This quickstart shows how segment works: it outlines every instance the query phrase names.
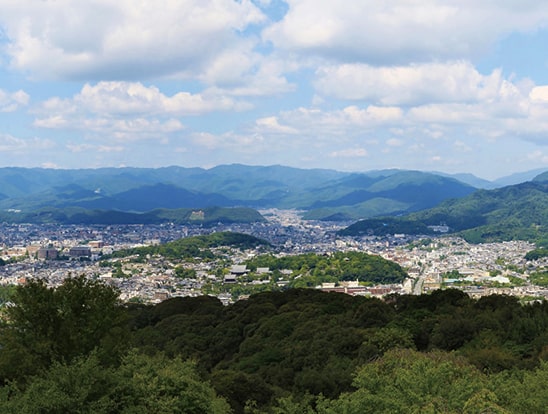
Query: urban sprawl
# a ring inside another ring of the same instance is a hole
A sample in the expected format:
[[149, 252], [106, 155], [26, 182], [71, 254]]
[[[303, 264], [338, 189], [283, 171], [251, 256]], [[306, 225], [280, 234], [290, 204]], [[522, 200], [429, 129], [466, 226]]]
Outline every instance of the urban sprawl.
[[[44, 279], [49, 286], [57, 286], [67, 277], [84, 275], [89, 278], [100, 279], [118, 288], [122, 300], [154, 303], [176, 296], [197, 296], [211, 293], [227, 304], [246, 297], [245, 290], [232, 289], [236, 285], [254, 285], [269, 284], [281, 288], [288, 285], [293, 269], [287, 269], [273, 281], [269, 268], [257, 269], [255, 277], [247, 277], [246, 261], [260, 253], [251, 249], [244, 252], [233, 250], [222, 262], [189, 261], [181, 264], [159, 257], [149, 257], [144, 261], [135, 262], [128, 259], [101, 259], [118, 250], [164, 243], [182, 238], [222, 231], [245, 233], [267, 240], [275, 247], [276, 254], [288, 255], [314, 252], [327, 255], [336, 251], [356, 251], [376, 255], [398, 263], [407, 271], [409, 278], [399, 285], [368, 286], [355, 282], [323, 283], [314, 288], [356, 295], [381, 296], [392, 293], [421, 294], [435, 289], [453, 287], [464, 290], [473, 297], [492, 294], [508, 294], [533, 299], [548, 298], [548, 289], [530, 283], [529, 274], [547, 270], [548, 260], [526, 261], [525, 254], [536, 247], [532, 243], [517, 241], [472, 245], [459, 238], [443, 235], [427, 238], [411, 237], [403, 234], [380, 237], [370, 236], [354, 238], [339, 236], [336, 232], [350, 223], [317, 222], [301, 220], [298, 211], [273, 209], [260, 212], [269, 220], [264, 223], [221, 225], [207, 227], [169, 224], [159, 225], [113, 225], [95, 226], [73, 225], [0, 224], [0, 256], [5, 264], [0, 267], [0, 284], [15, 285], [24, 283], [30, 278]], [[178, 265], [191, 270], [192, 277], [183, 277], [175, 271]]]

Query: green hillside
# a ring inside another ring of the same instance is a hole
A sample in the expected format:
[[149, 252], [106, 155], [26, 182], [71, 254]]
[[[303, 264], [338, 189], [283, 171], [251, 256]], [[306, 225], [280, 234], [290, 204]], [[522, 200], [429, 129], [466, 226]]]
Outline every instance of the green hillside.
[[424, 212], [420, 212], [410, 216], [411, 219], [418, 220], [429, 225], [434, 225], [442, 222], [448, 225], [452, 230], [461, 233], [469, 242], [483, 242], [520, 239], [534, 241], [539, 241], [548, 237], [548, 182], [528, 182], [493, 190], [480, 190], [467, 197], [457, 200], [451, 200], [443, 203], [439, 206]]
[[334, 221], [355, 220], [365, 217], [375, 217], [390, 214], [396, 214], [407, 210], [411, 207], [410, 203], [401, 202], [394, 199], [380, 198], [373, 198], [367, 201], [349, 206], [331, 207], [325, 207], [310, 210], [303, 215], [303, 218], [309, 220], [330, 220]]
[[167, 258], [174, 259], [192, 259], [198, 257], [203, 260], [212, 259], [215, 255], [210, 249], [217, 247], [231, 247], [239, 249], [248, 249], [271, 245], [266, 241], [250, 235], [232, 232], [217, 232], [207, 235], [195, 236], [181, 239], [166, 243], [154, 246], [139, 247], [128, 249], [119, 250], [113, 253], [112, 257], [125, 257], [138, 254], [143, 257], [147, 255], [160, 255]]
[[141, 213], [110, 210], [91, 210], [75, 207], [68, 208], [42, 208], [28, 212], [6, 211], [0, 212], [0, 221], [8, 223], [48, 223], [71, 224], [159, 224], [163, 223], [188, 224], [201, 224], [206, 225], [219, 223], [248, 223], [265, 221], [264, 217], [257, 211], [251, 208], [237, 207], [232, 208], [214, 207], [199, 209], [159, 209]]
[[350, 235], [358, 235], [366, 233], [375, 234], [403, 233], [414, 234], [428, 234], [432, 232], [425, 227], [443, 224], [449, 226], [451, 232], [461, 235], [468, 241], [473, 243], [512, 240], [525, 240], [540, 242], [548, 238], [548, 181], [534, 181], [492, 190], [479, 190], [465, 197], [458, 199], [446, 200], [436, 207], [397, 218], [378, 220], [370, 220], [358, 222], [344, 230], [341, 234]]

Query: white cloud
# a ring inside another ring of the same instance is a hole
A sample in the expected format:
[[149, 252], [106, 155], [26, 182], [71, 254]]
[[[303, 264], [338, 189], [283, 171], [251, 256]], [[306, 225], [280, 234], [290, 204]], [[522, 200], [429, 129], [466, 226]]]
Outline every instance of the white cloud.
[[162, 120], [154, 118], [146, 118], [138, 117], [130, 119], [117, 119], [106, 117], [96, 117], [92, 118], [78, 117], [67, 119], [57, 116], [52, 117], [36, 119], [33, 126], [44, 128], [55, 129], [79, 130], [87, 135], [93, 134], [98, 139], [108, 141], [112, 140], [123, 141], [132, 141], [146, 139], [165, 140], [166, 135], [185, 129], [181, 122], [176, 119], [172, 119]]
[[258, 39], [252, 38], [234, 45], [231, 49], [227, 49], [218, 54], [212, 62], [194, 76], [206, 85], [215, 85], [209, 89], [222, 91], [226, 94], [236, 96], [251, 96], [276, 95], [295, 90], [295, 85], [288, 82], [283, 73], [294, 70], [294, 62], [282, 59], [274, 54], [266, 56], [253, 50]]
[[548, 85], [543, 85], [545, 86], [539, 86], [532, 88], [531, 92], [530, 92], [529, 96], [532, 101], [536, 103], [548, 103]]
[[199, 0], [168, 0], [154, 1], [148, 0], [136, 2], [132, 0], [92, 0], [84, 2], [62, 1], [4, 0], [1, 7], [0, 21], [10, 42], [7, 48], [12, 67], [30, 73], [37, 78], [82, 79], [129, 79], [168, 76], [175, 74], [193, 76], [215, 64], [216, 59], [228, 50], [239, 50], [244, 42], [246, 50], [252, 50], [255, 42], [249, 42], [241, 33], [251, 25], [264, 22], [266, 18], [251, 1]]
[[21, 90], [11, 93], [4, 91], [0, 88], [0, 112], [13, 112], [20, 108], [20, 107], [28, 105], [30, 97], [27, 93]]
[[207, 91], [201, 94], [193, 94], [186, 92], [180, 92], [170, 96], [163, 94], [157, 87], [144, 85], [137, 82], [100, 82], [95, 85], [85, 84], [79, 93], [70, 98], [63, 99], [56, 97], [47, 100], [34, 110], [37, 115], [33, 125], [42, 128], [80, 130], [86, 133], [92, 132], [99, 133], [107, 139], [112, 138], [123, 141], [153, 138], [183, 130], [185, 127], [178, 117], [195, 116], [214, 111], [237, 111], [250, 108], [248, 104], [239, 102], [229, 97]]
[[364, 108], [356, 106], [349, 106], [339, 110], [329, 111], [325, 111], [315, 108], [299, 108], [295, 110], [282, 112], [278, 117], [281, 123], [304, 135], [314, 134], [318, 137], [332, 137], [348, 135], [348, 134], [355, 135], [356, 131], [372, 130], [376, 128], [393, 126], [403, 120], [403, 112], [400, 108], [394, 107], [380, 107], [371, 105]]
[[279, 124], [278, 118], [274, 116], [271, 117], [261, 118], [256, 121], [257, 129], [263, 131], [267, 131], [275, 133], [286, 134], [295, 134], [299, 132], [294, 128]]
[[289, 11], [282, 20], [265, 29], [263, 36], [277, 47], [295, 53], [302, 53], [343, 62], [361, 61], [376, 65], [467, 58], [477, 55], [503, 36], [514, 31], [528, 32], [545, 26], [548, 21], [548, 3], [531, 1], [524, 2], [488, 0], [479, 2], [471, 0], [395, 0], [388, 2], [373, 0], [347, 1], [343, 3], [326, 0], [287, 0]]
[[497, 70], [486, 76], [482, 75], [468, 62], [458, 61], [454, 62], [413, 64], [408, 66], [376, 67], [365, 64], [348, 64], [324, 66], [317, 71], [316, 87], [322, 94], [340, 99], [363, 100], [385, 105], [411, 105], [423, 102], [468, 102], [495, 98], [500, 92], [502, 80], [501, 73]]
[[64, 116], [58, 115], [53, 115], [43, 118], [39, 118], [34, 121], [33, 125], [37, 127], [42, 128], [58, 129], [68, 127], [70, 126], [68, 120], [63, 117]]
[[170, 96], [163, 95], [157, 87], [144, 85], [138, 82], [125, 82], [103, 81], [95, 85], [85, 84], [80, 92], [70, 99], [52, 98], [44, 102], [41, 106], [43, 112], [60, 112], [65, 114], [79, 112], [85, 112], [113, 116], [140, 115], [144, 114], [151, 115], [172, 115], [183, 116], [198, 115], [215, 111], [248, 109], [248, 105], [244, 103], [239, 103], [228, 97], [211, 93], [199, 94], [193, 94], [186, 92], [180, 92]]

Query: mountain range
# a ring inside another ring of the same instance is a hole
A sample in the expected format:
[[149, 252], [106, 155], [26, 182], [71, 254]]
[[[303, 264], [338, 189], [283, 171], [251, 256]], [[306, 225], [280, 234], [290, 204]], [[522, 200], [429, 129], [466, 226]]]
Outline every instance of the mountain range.
[[347, 173], [331, 170], [309, 170], [278, 166], [223, 165], [210, 169], [171, 167], [154, 169], [136, 168], [114, 168], [73, 170], [6, 168], [0, 169], [0, 210], [10, 210], [33, 211], [45, 208], [81, 208], [89, 210], [111, 210], [129, 212], [145, 212], [160, 208], [166, 209], [220, 207], [291, 208], [308, 211], [309, 218], [325, 219], [331, 216], [352, 220], [376, 215], [380, 213], [399, 214], [431, 207], [448, 198], [461, 197], [475, 191], [474, 187], [451, 177], [416, 171], [388, 170], [363, 173]]
[[[17, 221], [104, 222], [119, 220], [126, 222], [162, 222], [168, 220], [187, 222], [204, 216], [192, 212], [216, 207], [212, 220], [255, 220], [261, 217], [253, 210], [273, 208], [302, 210], [306, 219], [353, 221], [381, 216], [399, 216], [424, 213], [433, 208], [448, 208], [448, 204], [493, 191], [505, 180], [511, 182], [519, 179], [517, 174], [494, 182], [486, 181], [469, 174], [451, 176], [447, 174], [393, 169], [354, 173], [323, 169], [303, 169], [281, 166], [250, 166], [235, 164], [218, 166], [210, 169], [177, 167], [154, 168], [110, 168], [67, 170], [34, 168], [0, 168], [0, 221]], [[518, 176], [522, 178], [543, 180], [542, 171], [532, 171]], [[415, 219], [429, 222], [439, 221], [439, 213], [431, 212], [428, 219]], [[221, 215], [219, 208], [225, 208]], [[447, 216], [445, 221], [452, 222]]]

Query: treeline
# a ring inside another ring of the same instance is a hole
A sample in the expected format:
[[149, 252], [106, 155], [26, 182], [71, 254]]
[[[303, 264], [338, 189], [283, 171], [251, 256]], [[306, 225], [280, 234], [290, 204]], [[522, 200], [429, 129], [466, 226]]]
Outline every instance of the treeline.
[[9, 307], [4, 308], [0, 353], [0, 412], [189, 413], [396, 413], [419, 412], [473, 413], [542, 413], [548, 405], [548, 393], [544, 390], [548, 375], [548, 301], [522, 305], [517, 298], [493, 295], [476, 300], [457, 290], [436, 291], [426, 296], [391, 296], [384, 301], [307, 289], [260, 293], [226, 308], [214, 297], [172, 298], [154, 306], [118, 303], [116, 290], [81, 277], [68, 279], [57, 289], [48, 288], [43, 282], [33, 281], [16, 289]]

